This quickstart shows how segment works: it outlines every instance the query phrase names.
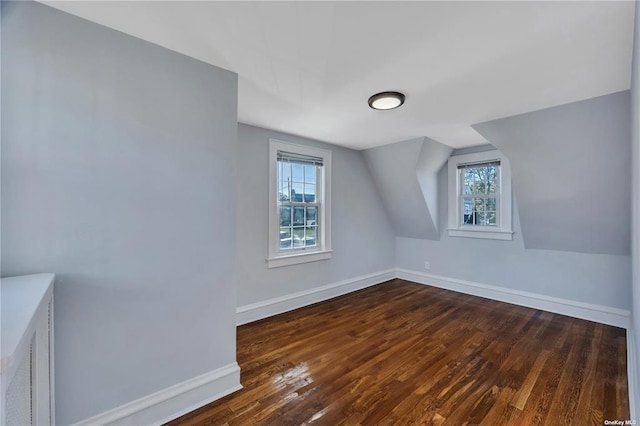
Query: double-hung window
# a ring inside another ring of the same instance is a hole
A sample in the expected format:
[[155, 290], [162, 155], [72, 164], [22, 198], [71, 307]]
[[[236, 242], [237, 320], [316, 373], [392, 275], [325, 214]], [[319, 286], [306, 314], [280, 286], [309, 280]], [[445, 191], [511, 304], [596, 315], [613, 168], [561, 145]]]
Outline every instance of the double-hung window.
[[448, 165], [449, 171], [449, 227], [448, 232], [449, 236], [512, 240], [511, 218], [511, 194], [510, 171], [508, 161], [504, 155], [497, 150], [482, 152], [450, 157]]
[[270, 225], [268, 267], [276, 267], [331, 258], [330, 239], [330, 185], [331, 151], [305, 146], [286, 143], [271, 139], [270, 145]]
[[476, 226], [495, 227], [498, 222], [499, 214], [498, 208], [500, 199], [500, 160], [480, 163], [462, 164], [457, 165], [460, 183], [458, 190], [459, 203], [461, 210], [459, 214], [462, 224]]
[[304, 156], [284, 151], [277, 151], [277, 167], [279, 231], [279, 249], [283, 253], [316, 248], [320, 246], [320, 233], [319, 210], [321, 206], [319, 194], [321, 187], [320, 180], [322, 176], [323, 159], [319, 157]]

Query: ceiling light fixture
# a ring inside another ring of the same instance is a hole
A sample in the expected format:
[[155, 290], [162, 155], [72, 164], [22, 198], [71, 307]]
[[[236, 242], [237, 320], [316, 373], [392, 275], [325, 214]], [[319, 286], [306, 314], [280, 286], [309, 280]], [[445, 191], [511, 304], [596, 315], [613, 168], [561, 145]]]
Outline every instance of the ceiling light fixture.
[[388, 110], [397, 108], [403, 104], [405, 100], [405, 95], [399, 92], [392, 91], [388, 91], [375, 94], [369, 98], [368, 103], [371, 108], [378, 110]]

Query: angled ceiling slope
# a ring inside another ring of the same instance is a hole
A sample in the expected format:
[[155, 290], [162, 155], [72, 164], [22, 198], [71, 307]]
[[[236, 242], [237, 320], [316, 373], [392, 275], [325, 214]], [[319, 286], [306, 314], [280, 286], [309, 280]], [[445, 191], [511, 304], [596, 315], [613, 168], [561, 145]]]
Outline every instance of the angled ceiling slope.
[[[629, 89], [634, 8], [633, 1], [492, 1], [470, 2], [422, 1], [418, 2], [374, 1], [269, 2], [93, 1], [46, 1], [45, 4], [238, 73], [238, 118], [240, 122], [359, 149], [425, 136], [456, 148], [487, 143], [483, 137], [469, 127], [473, 124]], [[372, 94], [387, 90], [400, 90], [408, 96], [403, 108], [383, 113], [369, 109], [366, 101]]]
[[438, 172], [447, 161], [453, 149], [447, 146], [425, 137], [415, 139], [365, 150], [363, 151], [366, 162], [375, 184], [381, 197], [394, 231], [396, 235], [410, 238], [439, 239], [438, 212]]
[[630, 202], [631, 184], [630, 103], [629, 90], [605, 96], [474, 125], [473, 127], [509, 158], [511, 164], [513, 188], [518, 203], [519, 215], [525, 247], [529, 249], [543, 249], [614, 255], [630, 255]]

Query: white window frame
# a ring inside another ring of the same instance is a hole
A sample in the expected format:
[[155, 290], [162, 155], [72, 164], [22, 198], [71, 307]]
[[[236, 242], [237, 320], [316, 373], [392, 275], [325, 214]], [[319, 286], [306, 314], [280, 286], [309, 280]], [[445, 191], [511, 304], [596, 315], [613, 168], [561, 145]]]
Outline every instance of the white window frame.
[[[270, 138], [269, 143], [269, 242], [267, 262], [268, 268], [280, 267], [309, 262], [330, 259], [332, 255], [331, 244], [331, 151], [323, 149], [290, 143]], [[320, 170], [319, 189], [318, 193], [320, 206], [318, 213], [319, 219], [319, 246], [285, 253], [280, 250], [280, 237], [278, 183], [277, 157], [278, 151], [282, 151], [305, 156], [323, 158], [323, 165]]]
[[[510, 166], [507, 157], [498, 150], [480, 152], [449, 157], [448, 164], [448, 236], [455, 237], [482, 238], [488, 239], [513, 240], [512, 221], [512, 195]], [[459, 170], [459, 166], [485, 162], [500, 161], [500, 167], [498, 175], [497, 220], [496, 226], [489, 226], [467, 225], [463, 223], [462, 218], [461, 187], [463, 183]]]

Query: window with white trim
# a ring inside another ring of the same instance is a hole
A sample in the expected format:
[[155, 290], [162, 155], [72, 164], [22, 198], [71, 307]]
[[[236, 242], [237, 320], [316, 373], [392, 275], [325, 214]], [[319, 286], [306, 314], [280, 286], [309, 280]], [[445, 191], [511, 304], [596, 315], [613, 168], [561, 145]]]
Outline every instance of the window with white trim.
[[448, 235], [456, 237], [487, 238], [491, 239], [512, 240], [512, 226], [511, 183], [510, 168], [507, 158], [497, 150], [481, 152], [450, 157], [448, 162], [449, 196], [449, 222]]
[[331, 257], [330, 239], [330, 189], [331, 151], [270, 139], [270, 174], [269, 255], [267, 260], [269, 268], [327, 259]]

